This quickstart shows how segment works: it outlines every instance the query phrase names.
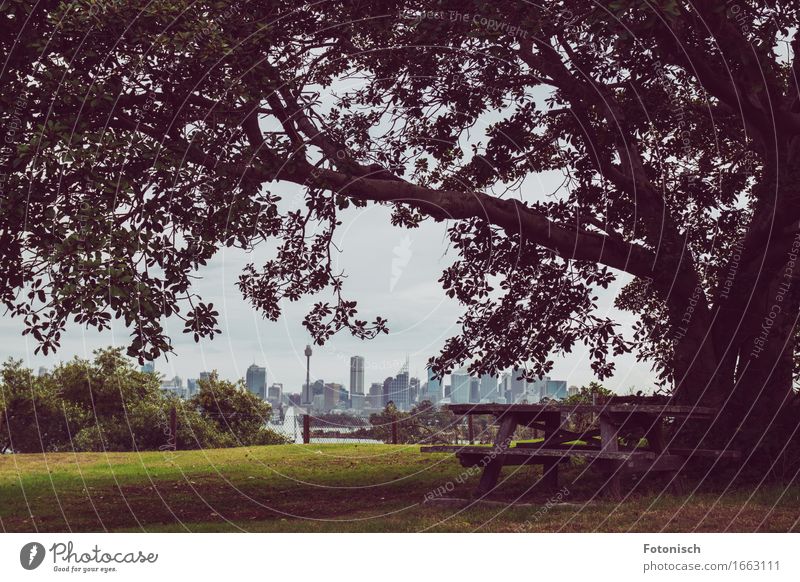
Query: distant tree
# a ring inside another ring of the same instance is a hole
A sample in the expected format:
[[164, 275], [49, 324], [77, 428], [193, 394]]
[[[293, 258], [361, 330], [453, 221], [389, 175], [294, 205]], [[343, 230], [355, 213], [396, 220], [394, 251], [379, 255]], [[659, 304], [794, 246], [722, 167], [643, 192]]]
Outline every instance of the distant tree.
[[430, 400], [425, 400], [412, 407], [408, 420], [409, 429], [408, 442], [433, 444], [440, 443], [453, 443], [458, 435], [457, 420], [454, 414], [445, 408], [438, 408]]
[[242, 385], [222, 381], [214, 374], [211, 380], [202, 382], [197, 398], [185, 402], [161, 391], [157, 378], [152, 374], [139, 372], [118, 348], [96, 350], [92, 361], [77, 358], [59, 366], [50, 374], [36, 376], [18, 361], [9, 360], [0, 371], [0, 452], [25, 453], [47, 451], [121, 451], [166, 449], [172, 440], [170, 417], [172, 408], [176, 411], [178, 428], [175, 441], [178, 449], [191, 449], [286, 443], [288, 439], [264, 427], [264, 419], [269, 417], [270, 406], [243, 390]]
[[188, 406], [196, 408], [202, 417], [214, 423], [220, 433], [227, 435], [239, 445], [270, 444], [286, 442], [285, 438], [266, 428], [265, 424], [271, 415], [271, 405], [248, 391], [243, 381], [233, 382], [220, 379], [215, 370], [208, 379], [198, 380], [198, 393], [188, 401]]
[[73, 406], [60, 400], [55, 386], [49, 377], [35, 377], [31, 370], [22, 367], [22, 361], [8, 360], [0, 371], [0, 453], [9, 452], [27, 453], [62, 450], [69, 439], [68, 419], [80, 417], [80, 412]]
[[[562, 403], [569, 405], [588, 404], [602, 404], [609, 398], [615, 396], [614, 392], [594, 380], [587, 385], [580, 387], [577, 393], [567, 397]], [[591, 427], [596, 424], [597, 415], [593, 413], [572, 413], [569, 418], [570, 427], [573, 431], [581, 433], [587, 430]]]
[[138, 402], [161, 398], [160, 382], [156, 375], [139, 371], [123, 354], [121, 348], [107, 348], [95, 351], [93, 361], [75, 358], [71, 361], [57, 366], [52, 373], [52, 380], [58, 387], [60, 395], [64, 400], [71, 402], [99, 417], [122, 417], [126, 412], [126, 408]]
[[392, 424], [396, 422], [397, 430], [398, 442], [403, 443], [411, 436], [410, 427], [406, 421], [409, 417], [408, 413], [399, 410], [391, 400], [380, 413], [374, 413], [370, 415], [369, 421], [372, 426], [372, 433], [376, 439], [384, 441], [386, 443], [392, 443]]
[[587, 385], [581, 386], [576, 394], [569, 396], [562, 401], [566, 404], [590, 404], [594, 401], [598, 403], [602, 403], [607, 399], [615, 396], [615, 393], [598, 382], [592, 381]]

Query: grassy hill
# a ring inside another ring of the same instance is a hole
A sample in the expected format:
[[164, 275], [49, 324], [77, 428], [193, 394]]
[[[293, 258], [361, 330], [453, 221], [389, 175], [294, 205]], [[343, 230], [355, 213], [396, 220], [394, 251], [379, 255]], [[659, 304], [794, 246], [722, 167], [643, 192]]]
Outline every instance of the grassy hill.
[[362, 445], [317, 445], [311, 444], [174, 452], [7, 455], [0, 457], [0, 530], [12, 531], [532, 531], [800, 531], [800, 486], [774, 487], [754, 490], [703, 491], [677, 497], [665, 493], [665, 481], [651, 480], [628, 485], [623, 503], [612, 503], [594, 495], [599, 483], [596, 471], [574, 466], [562, 472], [561, 504], [547, 505], [553, 494], [533, 488], [534, 468], [504, 468], [501, 486], [488, 503], [471, 504], [439, 498], [468, 498], [478, 479], [477, 471], [470, 475], [452, 456], [421, 454], [418, 446]]

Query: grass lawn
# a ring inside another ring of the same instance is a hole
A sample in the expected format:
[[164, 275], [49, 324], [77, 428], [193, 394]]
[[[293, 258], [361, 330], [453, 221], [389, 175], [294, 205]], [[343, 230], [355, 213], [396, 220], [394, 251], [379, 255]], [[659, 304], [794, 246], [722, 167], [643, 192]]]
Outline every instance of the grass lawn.
[[0, 458], [0, 530], [5, 531], [274, 531], [297, 532], [536, 531], [800, 531], [800, 487], [770, 487], [753, 490], [704, 490], [678, 497], [668, 494], [664, 479], [625, 484], [626, 498], [619, 504], [596, 497], [600, 476], [593, 468], [574, 466], [562, 471], [560, 504], [545, 505], [554, 494], [532, 488], [537, 470], [530, 467], [506, 467], [500, 485], [487, 504], [438, 500], [437, 489], [449, 498], [468, 498], [480, 475], [474, 469], [471, 475], [450, 454], [420, 454], [418, 446], [310, 444], [176, 452], [5, 455]]

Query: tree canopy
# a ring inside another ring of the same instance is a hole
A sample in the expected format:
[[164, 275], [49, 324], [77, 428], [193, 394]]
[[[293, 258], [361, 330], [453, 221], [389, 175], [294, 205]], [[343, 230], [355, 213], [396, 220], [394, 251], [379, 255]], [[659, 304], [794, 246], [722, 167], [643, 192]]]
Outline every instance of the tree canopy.
[[[465, 305], [460, 334], [449, 339], [432, 364], [439, 373], [467, 360], [476, 375], [522, 365], [530, 377], [549, 371], [555, 355], [586, 343], [598, 378], [613, 374], [613, 356], [632, 350], [654, 366], [680, 399], [729, 407], [742, 417], [753, 412], [752, 401], [770, 403], [760, 412], [768, 422], [791, 398], [797, 314], [796, 258], [800, 244], [797, 183], [800, 118], [796, 55], [798, 8], [794, 2], [560, 1], [540, 6], [525, 2], [383, 1], [260, 2], [204, 0], [33, 2], [21, 0], [3, 3], [2, 190], [0, 213], [0, 299], [47, 351], [56, 348], [68, 318], [102, 330], [118, 317], [133, 330], [129, 354], [149, 359], [171, 348], [161, 321], [178, 314], [196, 340], [218, 334], [218, 312], [191, 291], [191, 276], [221, 248], [275, 244], [271, 260], [247, 266], [238, 282], [243, 295], [268, 319], [279, 317], [281, 302], [324, 293], [303, 322], [319, 344], [343, 329], [366, 339], [389, 329], [385, 318], [360, 315], [330, 259], [342, 210], [350, 205], [391, 204], [393, 224], [415, 229], [423, 220], [448, 221], [449, 247], [459, 256], [441, 275], [443, 291]], [[597, 310], [597, 291], [623, 275], [628, 278], [616, 304], [638, 316], [633, 337], [625, 338], [614, 321]], [[560, 175], [564, 184], [555, 192], [538, 192], [531, 177], [541, 173]], [[288, 183], [305, 189], [300, 205], [281, 195]]]

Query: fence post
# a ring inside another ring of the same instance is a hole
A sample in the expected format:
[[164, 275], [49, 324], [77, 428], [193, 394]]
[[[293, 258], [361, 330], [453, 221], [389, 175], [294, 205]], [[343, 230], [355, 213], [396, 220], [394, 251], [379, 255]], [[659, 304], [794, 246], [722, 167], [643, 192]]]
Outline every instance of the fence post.
[[303, 444], [310, 444], [310, 414], [303, 414]]
[[391, 426], [392, 440], [392, 444], [398, 444], [398, 436], [397, 423], [397, 419], [395, 418], [396, 419], [392, 419]]
[[177, 418], [176, 407], [173, 405], [170, 410], [170, 446], [173, 451], [177, 449]]
[[468, 430], [468, 434], [469, 444], [472, 445], [474, 444], [474, 436], [473, 419], [472, 415], [467, 415]]

